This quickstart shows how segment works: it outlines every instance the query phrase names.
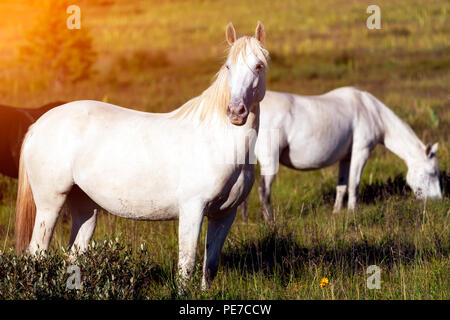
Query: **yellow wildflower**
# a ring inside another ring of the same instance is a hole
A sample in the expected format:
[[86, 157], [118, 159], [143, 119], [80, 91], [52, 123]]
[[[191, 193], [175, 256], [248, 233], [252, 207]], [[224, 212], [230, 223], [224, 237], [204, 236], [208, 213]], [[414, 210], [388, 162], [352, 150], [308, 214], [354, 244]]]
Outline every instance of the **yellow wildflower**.
[[325, 277], [321, 279], [320, 286], [322, 289], [328, 285], [329, 283], [329, 282], [328, 278]]

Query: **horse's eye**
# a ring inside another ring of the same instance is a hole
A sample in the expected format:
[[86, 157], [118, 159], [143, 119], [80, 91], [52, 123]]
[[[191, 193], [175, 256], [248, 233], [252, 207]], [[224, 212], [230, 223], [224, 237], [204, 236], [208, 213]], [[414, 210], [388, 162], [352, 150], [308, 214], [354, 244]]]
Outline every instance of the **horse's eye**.
[[228, 64], [226, 65], [224, 66], [229, 70], [230, 70], [230, 66]]
[[255, 67], [256, 71], [258, 71], [262, 70], [263, 66], [262, 64], [257, 64]]

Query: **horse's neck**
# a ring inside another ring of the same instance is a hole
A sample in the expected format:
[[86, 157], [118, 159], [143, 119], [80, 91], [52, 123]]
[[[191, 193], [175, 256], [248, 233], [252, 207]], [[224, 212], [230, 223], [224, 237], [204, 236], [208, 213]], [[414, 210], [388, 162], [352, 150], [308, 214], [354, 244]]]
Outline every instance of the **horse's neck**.
[[424, 157], [425, 155], [425, 146], [416, 135], [412, 129], [391, 110], [382, 104], [382, 110], [381, 114], [384, 125], [384, 145], [391, 151], [405, 161], [407, 165]]
[[237, 126], [227, 123], [225, 131], [221, 131], [225, 135], [219, 134], [218, 140], [222, 139], [223, 143], [221, 150], [224, 152], [227, 163], [244, 164], [254, 163], [255, 156], [254, 151], [259, 129], [259, 103], [252, 107], [252, 109], [244, 126]]
[[251, 129], [252, 129], [256, 131], [257, 134], [259, 130], [260, 116], [260, 103], [258, 102], [253, 106], [252, 111], [249, 116], [246, 124], [250, 130]]

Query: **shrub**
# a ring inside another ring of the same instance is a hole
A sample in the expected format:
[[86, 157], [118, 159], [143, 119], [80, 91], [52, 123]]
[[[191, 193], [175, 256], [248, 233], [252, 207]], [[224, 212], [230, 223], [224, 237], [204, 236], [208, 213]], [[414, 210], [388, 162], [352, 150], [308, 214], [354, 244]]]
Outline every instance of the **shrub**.
[[[125, 246], [118, 239], [114, 241], [108, 239], [103, 242], [93, 242], [88, 250], [75, 261], [71, 263], [68, 259], [65, 251], [59, 249], [51, 251], [36, 258], [28, 255], [16, 255], [12, 250], [5, 253], [0, 253], [0, 300], [9, 299], [138, 299], [149, 298], [147, 290], [150, 284], [172, 278], [172, 269], [163, 270], [151, 261], [149, 251], [143, 246], [134, 251], [130, 246]], [[67, 281], [72, 273], [68, 272], [68, 268], [72, 264], [78, 266], [81, 272], [81, 290], [66, 288]]]

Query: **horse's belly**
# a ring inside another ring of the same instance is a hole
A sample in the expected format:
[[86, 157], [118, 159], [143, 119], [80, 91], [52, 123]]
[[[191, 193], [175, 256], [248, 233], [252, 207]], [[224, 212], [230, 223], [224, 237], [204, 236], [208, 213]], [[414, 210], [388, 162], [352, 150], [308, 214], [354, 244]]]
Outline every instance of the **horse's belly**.
[[140, 173], [125, 165], [121, 170], [119, 170], [106, 161], [102, 163], [104, 171], [94, 166], [87, 168], [81, 173], [75, 174], [74, 181], [91, 199], [101, 207], [113, 214], [118, 216], [140, 220], [172, 220], [178, 218], [178, 202], [176, 190], [176, 184], [171, 182], [167, 174], [165, 180], [155, 174], [151, 175], [143, 169]]
[[280, 157], [280, 163], [289, 167], [301, 170], [310, 170], [317, 169], [329, 166], [339, 161], [349, 154], [351, 143], [351, 136], [336, 136], [324, 141], [304, 140], [304, 142], [290, 144], [289, 147], [282, 151]]
[[107, 193], [98, 193], [89, 195], [95, 203], [109, 212], [120, 217], [138, 220], [173, 220], [178, 219], [178, 206], [175, 199], [167, 199], [167, 197], [162, 197], [158, 199], [153, 197], [142, 198], [138, 198], [123, 194], [119, 194], [111, 195]]
[[107, 210], [113, 214], [121, 217], [128, 218], [136, 220], [174, 220], [178, 219], [179, 215], [178, 207], [175, 205], [170, 205], [158, 203], [157, 201], [152, 200], [148, 200], [140, 202], [133, 201], [124, 199], [120, 199], [116, 205], [111, 208]]

